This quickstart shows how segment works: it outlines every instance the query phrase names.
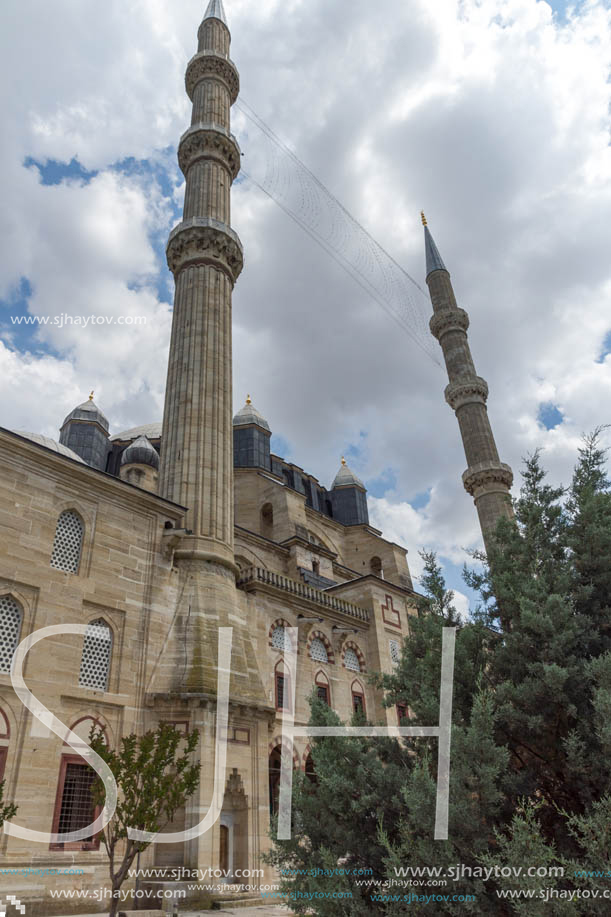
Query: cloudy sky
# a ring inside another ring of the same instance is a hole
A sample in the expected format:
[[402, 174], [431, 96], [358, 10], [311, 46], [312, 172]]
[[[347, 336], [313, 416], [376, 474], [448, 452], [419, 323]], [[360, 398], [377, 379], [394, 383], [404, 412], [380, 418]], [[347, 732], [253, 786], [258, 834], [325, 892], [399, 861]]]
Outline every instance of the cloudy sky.
[[[609, 138], [611, 10], [603, 0], [576, 2], [532, 0], [225, 0], [233, 36], [232, 55], [241, 73], [242, 96], [395, 259], [424, 287], [421, 207], [450, 270], [459, 302], [471, 315], [470, 339], [477, 369], [490, 385], [489, 410], [501, 457], [518, 471], [523, 455], [540, 446], [554, 481], [568, 481], [581, 432], [608, 421], [611, 386], [611, 161]], [[176, 165], [176, 142], [191, 120], [182, 76], [193, 51], [206, 0], [5, 0], [0, 7], [3, 127], [0, 227], [0, 424], [55, 436], [64, 415], [93, 389], [114, 431], [161, 418], [173, 287], [163, 254], [168, 231], [179, 218], [184, 184]], [[234, 294], [234, 402], [239, 408], [247, 392], [272, 425], [275, 449], [329, 485], [344, 453], [369, 486], [371, 522], [408, 547], [412, 570], [418, 574], [420, 547], [437, 549], [452, 584], [466, 593], [458, 574], [467, 550], [481, 544], [475, 509], [460, 485], [465, 463], [455, 418], [443, 399], [445, 374], [340, 267], [249, 181], [241, 180], [234, 189], [233, 224], [245, 244], [246, 266]], [[18, 326], [15, 316], [146, 316], [146, 326]], [[265, 155], [255, 132], [238, 112], [234, 124], [249, 166]]]

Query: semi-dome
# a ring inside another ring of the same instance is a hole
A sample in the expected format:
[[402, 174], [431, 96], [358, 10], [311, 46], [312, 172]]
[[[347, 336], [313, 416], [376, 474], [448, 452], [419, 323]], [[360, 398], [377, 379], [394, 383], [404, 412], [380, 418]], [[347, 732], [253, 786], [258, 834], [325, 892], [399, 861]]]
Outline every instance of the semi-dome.
[[74, 408], [66, 417], [63, 422], [62, 428], [69, 422], [73, 420], [88, 422], [92, 423], [97, 422], [107, 433], [109, 429], [109, 422], [103, 413], [93, 400], [93, 391], [88, 400]]
[[49, 437], [36, 433], [24, 431], [13, 431], [18, 435], [59, 454], [69, 458], [82, 464], [86, 464], [82, 458], [71, 449]]
[[148, 465], [156, 469], [159, 469], [159, 455], [146, 436], [142, 435], [136, 439], [126, 448], [121, 457], [121, 466], [132, 464]]
[[346, 462], [345, 458], [342, 458], [341, 466], [332, 484], [332, 488], [347, 486], [356, 486], [366, 491], [365, 485], [363, 483], [349, 467]]
[[267, 431], [271, 431], [267, 421], [253, 405], [249, 395], [247, 396], [246, 403], [236, 414], [233, 419], [233, 426], [242, 426], [254, 424], [262, 428]]

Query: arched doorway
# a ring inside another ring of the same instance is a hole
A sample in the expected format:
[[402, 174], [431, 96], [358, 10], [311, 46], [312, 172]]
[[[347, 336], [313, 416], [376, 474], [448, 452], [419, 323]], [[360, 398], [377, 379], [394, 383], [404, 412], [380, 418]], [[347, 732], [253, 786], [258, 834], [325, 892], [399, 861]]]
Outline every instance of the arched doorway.
[[235, 882], [234, 874], [239, 871], [237, 882], [241, 882], [240, 876], [248, 867], [248, 800], [245, 793], [242, 779], [237, 768], [233, 768], [226, 785], [224, 800], [220, 818], [219, 853], [219, 868], [225, 873], [224, 877], [227, 882]]

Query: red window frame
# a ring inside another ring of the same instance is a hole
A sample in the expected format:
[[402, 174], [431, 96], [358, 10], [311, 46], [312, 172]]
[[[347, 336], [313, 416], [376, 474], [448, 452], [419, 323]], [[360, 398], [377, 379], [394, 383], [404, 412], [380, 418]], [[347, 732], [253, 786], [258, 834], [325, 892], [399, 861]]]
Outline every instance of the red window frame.
[[0, 746], [0, 783], [4, 778], [8, 750], [8, 746]]
[[[68, 765], [73, 764], [84, 765], [86, 763], [80, 755], [68, 755], [64, 754], [61, 758], [57, 791], [52, 826], [52, 833], [58, 833], [62, 801]], [[49, 849], [54, 850], [98, 850], [100, 845], [100, 838], [99, 834], [91, 841], [82, 841], [63, 843], [51, 843]], [[92, 820], [98, 817], [102, 809], [102, 806], [95, 806]]]
[[[280, 672], [276, 671], [275, 676], [275, 705], [277, 710], [281, 710], [290, 711], [289, 700], [289, 693], [290, 687], [288, 674], [284, 672]], [[280, 696], [279, 683], [282, 678], [282, 705], [280, 705], [279, 700]]]
[[409, 719], [409, 709], [407, 704], [396, 703], [397, 718], [400, 726], [401, 724], [401, 719]]
[[[366, 716], [366, 711], [365, 698], [364, 693], [352, 690], [352, 706], [353, 714], [361, 711], [363, 715]], [[358, 697], [360, 700], [360, 710], [355, 701]]]
[[318, 699], [322, 700], [329, 707], [329, 689], [328, 685], [320, 683], [316, 683], [316, 690]]

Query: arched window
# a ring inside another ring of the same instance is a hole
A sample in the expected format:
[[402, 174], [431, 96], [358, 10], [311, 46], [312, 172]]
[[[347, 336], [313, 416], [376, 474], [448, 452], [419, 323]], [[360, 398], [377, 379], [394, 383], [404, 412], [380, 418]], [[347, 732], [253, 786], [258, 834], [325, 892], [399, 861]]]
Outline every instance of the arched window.
[[277, 710], [290, 710], [290, 681], [288, 672], [285, 671], [283, 663], [279, 662], [276, 667], [274, 672], [275, 692], [275, 705]]
[[352, 705], [353, 713], [366, 717], [365, 697], [364, 690], [359, 681], [354, 681], [351, 687]]
[[304, 768], [305, 774], [308, 779], [312, 784], [316, 785], [318, 782], [314, 764], [311, 753], [309, 753], [306, 759]]
[[375, 575], [381, 578], [383, 577], [382, 561], [379, 556], [375, 556], [371, 558], [370, 565], [370, 572]]
[[319, 637], [315, 637], [312, 641], [310, 647], [310, 655], [312, 660], [323, 663], [327, 663], [329, 662], [327, 650], [323, 641]]
[[260, 515], [261, 523], [261, 533], [264, 537], [271, 538], [273, 534], [273, 507], [271, 503], [267, 503], [262, 506]]
[[351, 671], [360, 672], [361, 670], [359, 659], [355, 650], [350, 647], [346, 649], [344, 656], [344, 663], [345, 667]]
[[273, 648], [282, 651], [290, 649], [290, 644], [286, 628], [282, 625], [278, 625], [273, 628], [271, 640], [271, 644]]
[[22, 611], [20, 606], [11, 595], [2, 595], [0, 599], [0, 672], [9, 673], [11, 669], [12, 659], [20, 639], [22, 620]]
[[8, 718], [4, 712], [0, 707], [0, 781], [4, 780], [4, 776], [10, 736], [10, 728]]
[[330, 706], [330, 688], [328, 679], [324, 673], [321, 671], [315, 676], [316, 697], [328, 706]]
[[89, 624], [84, 639], [79, 679], [79, 685], [107, 692], [109, 679], [112, 649], [112, 631], [106, 622], [101, 618]]
[[59, 516], [56, 529], [50, 564], [53, 568], [69, 573], [76, 574], [79, 568], [81, 556], [84, 531], [84, 525], [80, 516], [73, 510], [65, 510]]
[[281, 747], [277, 746], [271, 753], [269, 759], [269, 791], [270, 815], [276, 815], [278, 811], [279, 792], [281, 769]]

